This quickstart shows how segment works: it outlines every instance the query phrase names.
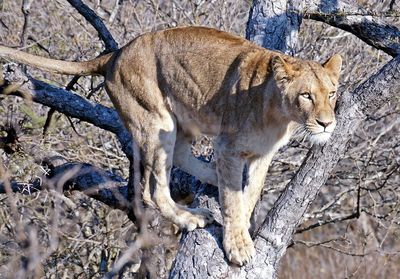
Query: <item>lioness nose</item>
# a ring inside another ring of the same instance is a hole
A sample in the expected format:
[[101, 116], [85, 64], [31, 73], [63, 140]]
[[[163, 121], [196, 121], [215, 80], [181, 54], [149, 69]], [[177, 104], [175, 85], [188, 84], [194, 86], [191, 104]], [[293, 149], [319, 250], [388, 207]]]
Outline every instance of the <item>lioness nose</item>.
[[327, 122], [321, 121], [317, 119], [316, 118], [316, 122], [320, 125], [325, 128], [331, 124], [332, 122], [333, 121]]

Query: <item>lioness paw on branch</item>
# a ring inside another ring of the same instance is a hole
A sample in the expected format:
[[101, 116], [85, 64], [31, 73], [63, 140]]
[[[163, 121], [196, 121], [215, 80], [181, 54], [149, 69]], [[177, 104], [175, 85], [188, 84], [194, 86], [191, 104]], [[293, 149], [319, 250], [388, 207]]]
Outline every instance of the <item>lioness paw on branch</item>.
[[[140, 161], [134, 172], [135, 187], [143, 190], [143, 202], [159, 207], [160, 213], [180, 227], [190, 230], [205, 226], [213, 220], [211, 212], [204, 209], [191, 209], [176, 204], [170, 196], [169, 183], [171, 168], [174, 164], [206, 182], [218, 185], [224, 225], [224, 237], [223, 244], [228, 260], [239, 265], [247, 264], [256, 251], [249, 233], [250, 216], [261, 193], [268, 166], [277, 150], [285, 144], [294, 133], [305, 133], [313, 142], [320, 143], [327, 141], [336, 124], [334, 112], [339, 75], [342, 61], [340, 55], [335, 55], [322, 65], [316, 62], [297, 59], [280, 53], [262, 48], [242, 38], [213, 29], [200, 27], [184, 27], [148, 33], [138, 37], [119, 50], [86, 62], [68, 62], [38, 57], [0, 46], [0, 55], [28, 65], [63, 74], [82, 75], [104, 75], [107, 92], [133, 138], [135, 155]], [[200, 134], [215, 136], [216, 168], [202, 164], [191, 155], [190, 140]], [[245, 164], [249, 173], [248, 185], [242, 190], [242, 175]]]

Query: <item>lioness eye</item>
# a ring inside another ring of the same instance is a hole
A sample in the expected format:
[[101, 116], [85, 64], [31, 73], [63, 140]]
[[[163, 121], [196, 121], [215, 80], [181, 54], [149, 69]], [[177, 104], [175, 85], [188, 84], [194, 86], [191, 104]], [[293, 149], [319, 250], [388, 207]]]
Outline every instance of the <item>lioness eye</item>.
[[330, 92], [328, 96], [329, 96], [330, 99], [334, 97], [335, 97], [336, 93], [337, 92], [331, 91], [333, 92]]
[[300, 96], [302, 96], [304, 98], [311, 100], [312, 99], [310, 93], [301, 93]]

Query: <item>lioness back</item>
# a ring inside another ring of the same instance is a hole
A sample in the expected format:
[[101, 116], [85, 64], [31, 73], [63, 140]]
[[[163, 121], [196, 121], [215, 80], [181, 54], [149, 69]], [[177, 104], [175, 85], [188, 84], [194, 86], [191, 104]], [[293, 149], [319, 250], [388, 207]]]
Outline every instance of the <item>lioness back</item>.
[[[240, 37], [210, 28], [200, 27], [182, 27], [144, 34], [125, 47], [126, 48], [119, 59], [119, 66], [125, 74], [130, 71], [130, 75], [135, 75], [135, 71], [149, 80], [155, 81], [154, 87], [161, 88], [161, 92], [146, 92], [147, 96], [137, 96], [150, 103], [155, 102], [160, 103], [161, 99], [168, 100], [168, 104], [176, 116], [183, 129], [214, 135], [220, 133], [220, 126], [222, 114], [231, 111], [240, 110], [240, 115], [246, 114], [246, 109], [256, 110], [260, 105], [259, 100], [249, 95], [257, 96], [256, 91], [264, 90], [263, 86], [253, 86], [262, 84], [269, 77], [268, 68], [271, 51], [262, 48]], [[155, 103], [150, 107], [158, 107]], [[236, 116], [233, 121], [238, 121]], [[135, 60], [141, 62], [135, 64]], [[239, 94], [245, 92], [250, 94]], [[145, 62], [146, 67], [142, 68]]]

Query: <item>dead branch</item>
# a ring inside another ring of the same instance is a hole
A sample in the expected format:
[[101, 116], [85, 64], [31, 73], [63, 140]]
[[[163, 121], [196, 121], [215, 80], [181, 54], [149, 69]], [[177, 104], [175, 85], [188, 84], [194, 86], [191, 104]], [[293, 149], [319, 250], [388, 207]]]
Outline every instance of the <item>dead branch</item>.
[[105, 53], [113, 51], [117, 49], [118, 49], [118, 44], [114, 39], [109, 31], [106, 27], [103, 22], [96, 14], [93, 10], [92, 10], [80, 0], [67, 0], [97, 31], [99, 36], [101, 39], [105, 44]]
[[3, 70], [4, 78], [3, 76], [4, 83], [0, 88], [0, 94], [10, 94], [29, 98], [33, 101], [49, 107], [69, 116], [92, 124], [98, 127], [111, 132], [115, 134], [121, 144], [122, 149], [128, 157], [131, 155], [131, 137], [126, 130], [115, 109], [108, 108], [100, 104], [93, 103], [78, 95], [66, 90], [35, 79], [29, 75], [25, 75], [18, 67], [9, 65]]
[[[29, 183], [24, 183], [13, 181], [10, 184], [12, 191], [27, 195], [30, 195], [38, 191], [48, 189], [48, 185], [58, 185], [61, 180], [65, 181], [62, 191], [78, 191], [82, 192], [88, 196], [104, 203], [113, 208], [124, 210], [129, 208], [127, 189], [127, 182], [119, 176], [96, 167], [89, 164], [69, 162], [52, 168], [47, 176]], [[5, 184], [0, 181], [0, 194], [6, 193]]]
[[26, 44], [28, 37], [27, 30], [29, 23], [29, 19], [31, 3], [33, 1], [29, 0], [23, 0], [21, 10], [24, 16], [24, 20], [23, 27], [21, 35], [20, 43], [20, 47], [24, 47]]
[[313, 13], [307, 12], [309, 13], [305, 13], [305, 18], [308, 18], [326, 23], [330, 25], [347, 31], [355, 35], [369, 45], [381, 50], [394, 57], [400, 54], [400, 31], [396, 26], [385, 24], [382, 20], [378, 18], [348, 15], [342, 16], [333, 14]]

